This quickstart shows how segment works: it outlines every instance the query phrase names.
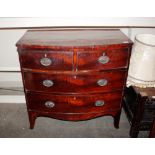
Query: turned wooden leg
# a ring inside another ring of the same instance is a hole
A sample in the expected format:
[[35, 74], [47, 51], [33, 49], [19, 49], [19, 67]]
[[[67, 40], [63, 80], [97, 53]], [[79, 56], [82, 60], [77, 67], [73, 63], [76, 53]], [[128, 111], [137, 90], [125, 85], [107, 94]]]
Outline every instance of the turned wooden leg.
[[33, 129], [35, 124], [35, 119], [36, 121], [37, 116], [36, 112], [30, 111], [28, 112], [29, 116], [30, 129]]
[[119, 128], [119, 124], [121, 112], [120, 110], [114, 117], [114, 127], [118, 129]]

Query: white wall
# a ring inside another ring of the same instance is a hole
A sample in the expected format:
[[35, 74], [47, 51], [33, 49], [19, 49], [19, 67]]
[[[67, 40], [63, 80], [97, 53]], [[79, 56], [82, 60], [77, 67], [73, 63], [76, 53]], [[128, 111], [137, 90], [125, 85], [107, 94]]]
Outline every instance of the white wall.
[[[155, 28], [131, 28], [134, 27], [146, 27], [144, 26], [151, 27], [155, 26], [155, 18], [102, 18], [94, 18], [80, 19], [82, 18], [74, 19], [63, 19], [57, 18], [59, 19], [53, 18], [2, 18], [0, 21], [0, 71], [18, 71], [20, 70], [19, 66], [19, 62], [15, 44], [19, 39], [26, 31], [26, 26], [33, 28], [33, 27], [52, 26], [81, 26], [79, 25], [86, 26], [114, 26], [118, 28], [120, 27], [118, 26], [125, 26], [128, 28], [121, 28], [121, 30], [133, 40], [134, 40], [135, 35], [141, 33], [150, 33], [155, 34]], [[10, 81], [18, 81], [20, 86], [22, 85], [20, 73], [0, 72], [0, 86], [5, 83], [7, 84], [9, 80]]]
[[15, 45], [16, 43], [19, 39], [25, 32], [27, 30], [0, 30], [0, 56], [1, 54], [0, 59], [0, 71], [5, 70], [17, 70], [15, 71], [19, 70], [19, 66], [17, 54], [19, 54], [16, 51], [16, 47]]
[[3, 28], [8, 28], [13, 27], [11, 28], [18, 27], [30, 27], [55, 26], [112, 26], [123, 27], [121, 26], [130, 27], [155, 27], [155, 18], [153, 17], [125, 17], [121, 18], [117, 17], [118, 18], [106, 17], [108, 18], [104, 17], [103, 18], [99, 17], [98, 18], [96, 17], [79, 18], [75, 17], [71, 18], [62, 18], [59, 17], [55, 18], [0, 18], [0, 27]]
[[[129, 37], [133, 40], [134, 40], [135, 35], [141, 33], [150, 33], [155, 34], [155, 18], [82, 18], [48, 18], [0, 18], [0, 87], [15, 87], [19, 86], [22, 87], [22, 80], [20, 72], [8, 72], [11, 71], [20, 71], [19, 62], [15, 44], [19, 39], [26, 31], [29, 28], [45, 27], [60, 26], [101, 26], [105, 27], [109, 26], [117, 28], [121, 28], [122, 31]], [[0, 103], [25, 103], [25, 99], [24, 96], [18, 95], [7, 95], [3, 94], [5, 95], [0, 95]], [[6, 72], [1, 72], [1, 71], [5, 71]]]
[[[25, 32], [27, 30], [0, 30], [0, 71], [20, 71], [18, 56], [18, 54], [16, 50], [16, 46], [15, 45], [16, 43], [19, 39]], [[10, 85], [10, 84], [8, 85], [8, 81], [19, 81], [18, 83], [13, 83], [12, 87], [13, 86], [16, 86], [16, 84], [19, 86], [21, 86], [22, 85], [21, 80], [21, 74], [19, 73], [0, 72], [0, 86]]]
[[[20, 38], [26, 31], [26, 29], [16, 29], [10, 30], [10, 29], [8, 30], [0, 30], [0, 56], [1, 54], [0, 61], [0, 71], [20, 71], [19, 61], [18, 56], [17, 49], [15, 45], [16, 43]], [[8, 81], [19, 81], [19, 85], [21, 86], [21, 81], [22, 81], [20, 73], [6, 72], [0, 72], [0, 87], [1, 85], [5, 85], [4, 83], [4, 81], [7, 85]], [[129, 29], [125, 28], [120, 29], [127, 35], [128, 35], [128, 30]], [[16, 82], [15, 85], [17, 84]]]

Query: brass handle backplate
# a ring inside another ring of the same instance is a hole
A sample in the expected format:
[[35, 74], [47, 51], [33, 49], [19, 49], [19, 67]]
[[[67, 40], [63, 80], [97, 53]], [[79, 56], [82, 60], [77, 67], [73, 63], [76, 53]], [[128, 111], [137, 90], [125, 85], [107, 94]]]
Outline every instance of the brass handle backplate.
[[55, 103], [51, 101], [46, 101], [45, 104], [46, 107], [49, 108], [53, 108], [55, 105]]
[[110, 58], [106, 55], [105, 54], [104, 52], [103, 55], [98, 58], [98, 62], [102, 64], [105, 64], [109, 62]]
[[41, 65], [46, 66], [50, 66], [52, 64], [52, 60], [50, 58], [44, 57], [43, 59], [42, 57], [40, 61]]
[[106, 86], [108, 83], [109, 82], [105, 79], [101, 79], [97, 81], [97, 84], [100, 86]]
[[43, 83], [44, 86], [47, 87], [52, 87], [54, 84], [55, 83], [51, 80], [44, 80]]
[[95, 106], [100, 107], [98, 106], [102, 106], [106, 103], [102, 100], [98, 100], [95, 102]]

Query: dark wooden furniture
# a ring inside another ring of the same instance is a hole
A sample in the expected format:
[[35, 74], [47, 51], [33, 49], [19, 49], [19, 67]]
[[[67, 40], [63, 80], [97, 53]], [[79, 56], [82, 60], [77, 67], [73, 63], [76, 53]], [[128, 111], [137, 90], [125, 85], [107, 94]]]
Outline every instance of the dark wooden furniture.
[[125, 89], [124, 102], [123, 106], [126, 113], [131, 126], [130, 131], [130, 136], [134, 138], [138, 137], [139, 130], [140, 131], [150, 131], [152, 127], [153, 121], [155, 118], [155, 89], [153, 88], [144, 88], [130, 87]]
[[121, 111], [123, 91], [126, 80], [129, 60], [131, 51], [132, 43], [120, 30], [88, 29], [53, 29], [49, 30], [28, 30], [23, 37], [19, 40], [17, 44], [22, 75], [30, 124], [31, 129], [34, 127], [35, 119], [40, 116], [45, 116], [64, 120], [77, 121], [90, 119], [105, 115], [110, 115], [114, 117], [114, 124], [116, 128], [118, 128]]
[[149, 134], [149, 138], [155, 138], [155, 118], [152, 125], [152, 127]]

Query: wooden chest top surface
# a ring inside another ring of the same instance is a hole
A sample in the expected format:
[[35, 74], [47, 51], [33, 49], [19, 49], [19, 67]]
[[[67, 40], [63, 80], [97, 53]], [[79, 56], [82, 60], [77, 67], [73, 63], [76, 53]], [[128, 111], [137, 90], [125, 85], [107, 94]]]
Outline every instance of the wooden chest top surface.
[[132, 45], [132, 41], [119, 30], [117, 29], [59, 29], [51, 30], [53, 29], [49, 30], [28, 30], [24, 35], [17, 43], [16, 45], [19, 47], [32, 48], [45, 48], [62, 47], [66, 48], [67, 47], [90, 47], [99, 46], [112, 45], [116, 45], [120, 44], [126, 46]]

